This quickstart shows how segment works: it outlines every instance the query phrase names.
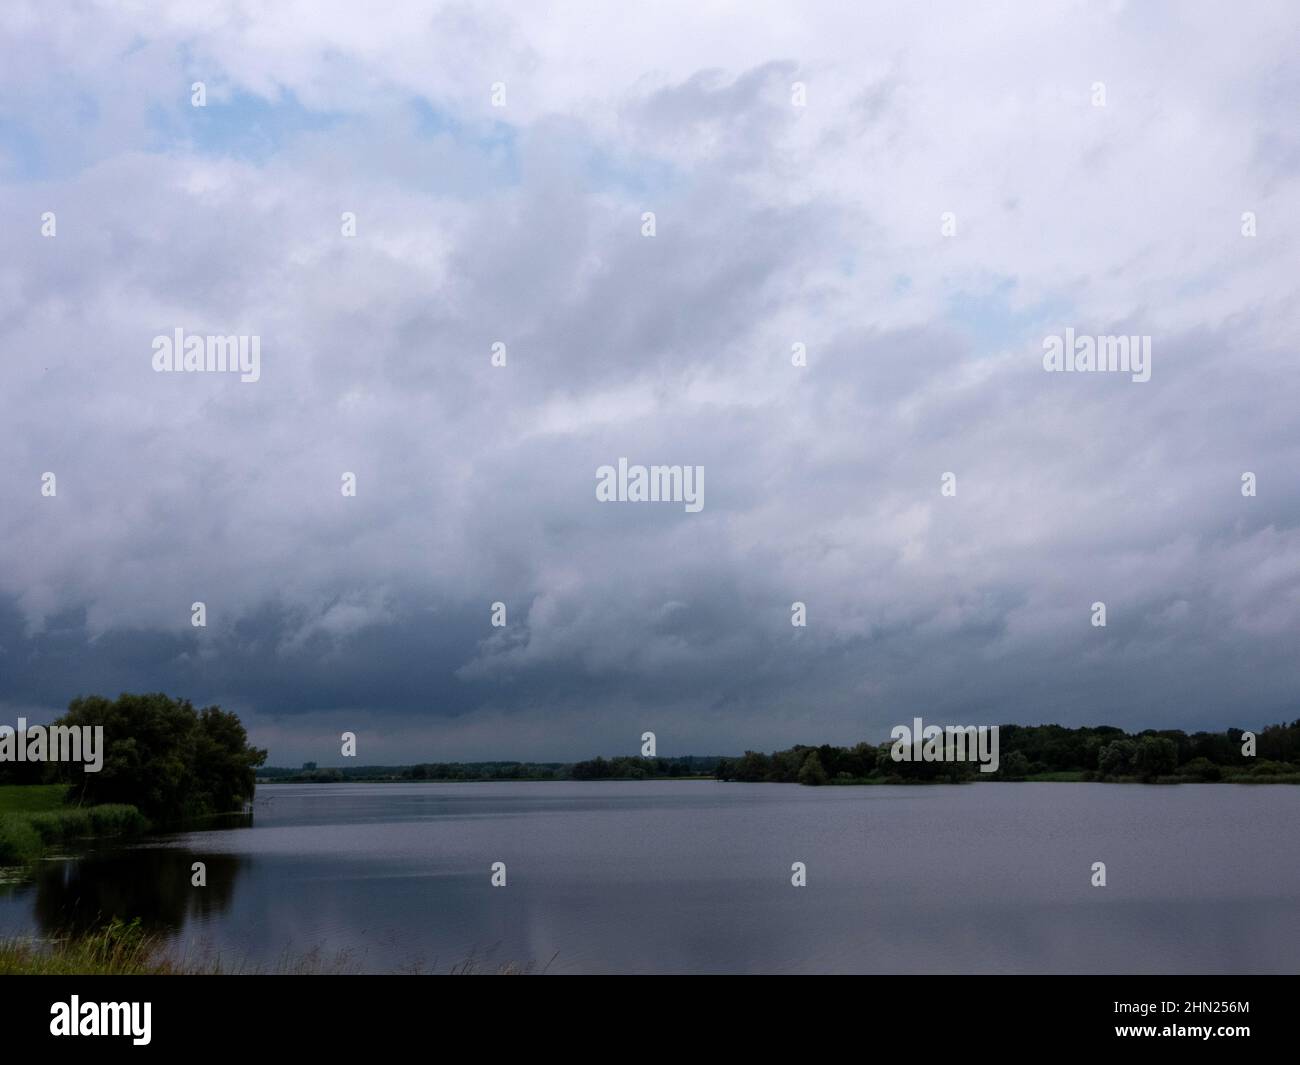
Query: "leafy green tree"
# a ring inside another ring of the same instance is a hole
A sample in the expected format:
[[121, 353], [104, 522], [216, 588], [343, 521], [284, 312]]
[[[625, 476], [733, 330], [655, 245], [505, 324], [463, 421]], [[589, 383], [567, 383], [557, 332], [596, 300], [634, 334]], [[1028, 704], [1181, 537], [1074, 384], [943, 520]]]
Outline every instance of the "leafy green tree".
[[1143, 780], [1152, 781], [1163, 775], [1172, 773], [1177, 763], [1177, 748], [1173, 740], [1165, 736], [1145, 735], [1136, 746], [1136, 750], [1133, 760], [1133, 767]]
[[250, 747], [245, 729], [237, 716], [212, 705], [199, 712], [191, 766], [193, 787], [188, 802], [197, 809], [214, 813], [236, 811], [254, 795], [256, 781], [256, 767], [264, 763], [267, 751]]
[[1125, 738], [1116, 740], [1102, 747], [1098, 753], [1098, 769], [1103, 776], [1110, 777], [1129, 775], [1133, 772], [1133, 767], [1137, 746], [1133, 740]]
[[196, 711], [190, 702], [155, 693], [142, 695], [123, 694], [114, 702], [98, 695], [74, 699], [56, 724], [104, 728], [103, 768], [97, 773], [84, 773], [80, 765], [61, 764], [58, 771], [73, 788], [72, 800], [84, 804], [131, 803], [152, 820], [167, 821], [237, 811], [254, 796], [256, 767], [264, 763], [267, 751], [249, 747], [246, 731], [236, 716], [215, 706]]
[[999, 768], [996, 775], [1000, 780], [1023, 781], [1030, 773], [1030, 763], [1024, 754], [1019, 751], [1013, 751], [1007, 756], [1000, 758]]
[[762, 753], [751, 751], [746, 751], [742, 758], [731, 763], [731, 771], [735, 780], [743, 782], [759, 782], [765, 779], [770, 769], [770, 759]]
[[808, 754], [798, 774], [798, 782], [805, 785], [818, 786], [826, 784], [828, 779], [826, 771], [816, 750], [811, 750]]

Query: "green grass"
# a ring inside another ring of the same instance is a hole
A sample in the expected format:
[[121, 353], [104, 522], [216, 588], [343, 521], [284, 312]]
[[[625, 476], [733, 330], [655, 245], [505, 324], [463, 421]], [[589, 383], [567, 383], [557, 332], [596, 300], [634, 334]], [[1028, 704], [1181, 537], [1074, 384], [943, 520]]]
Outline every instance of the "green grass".
[[305, 975], [350, 972], [347, 952], [326, 960], [318, 950], [296, 958], [286, 957], [270, 970], [232, 965], [217, 956], [177, 958], [167, 951], [165, 939], [143, 932], [137, 920], [127, 923], [115, 921], [103, 929], [86, 935], [45, 940], [15, 939], [0, 941], [0, 975], [246, 975], [269, 971], [282, 974]]
[[42, 785], [0, 785], [0, 815], [11, 813], [30, 813], [62, 809], [68, 787], [62, 784]]
[[[270, 968], [240, 964], [210, 953], [181, 959], [167, 950], [166, 939], [144, 932], [138, 918], [127, 923], [117, 919], [94, 933], [43, 940], [23, 939], [0, 940], [0, 975], [245, 975], [264, 974], [315, 975], [344, 974], [359, 971], [349, 951], [341, 951], [330, 957], [317, 948], [299, 956], [286, 953]], [[452, 975], [522, 975], [543, 972], [530, 964], [485, 962], [473, 955], [448, 970]], [[420, 973], [429, 971], [416, 967], [406, 971]]]
[[85, 807], [73, 807], [63, 804], [68, 789], [63, 785], [0, 785], [0, 866], [29, 864], [39, 859], [51, 845], [83, 838], [139, 835], [148, 829], [148, 822], [133, 805], [107, 804]]
[[137, 920], [128, 924], [116, 920], [98, 932], [74, 938], [40, 941], [17, 939], [0, 942], [0, 975], [136, 975], [174, 972], [169, 962], [162, 957], [158, 941], [142, 932]]
[[1224, 782], [1238, 784], [1300, 784], [1300, 774], [1296, 773], [1262, 774], [1240, 773], [1233, 773], [1224, 775]]

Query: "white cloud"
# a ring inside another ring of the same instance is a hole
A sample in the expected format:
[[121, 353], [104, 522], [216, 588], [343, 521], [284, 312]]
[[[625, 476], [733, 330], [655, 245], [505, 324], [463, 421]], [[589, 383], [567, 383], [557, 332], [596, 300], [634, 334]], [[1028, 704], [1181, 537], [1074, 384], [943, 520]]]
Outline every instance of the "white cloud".
[[[261, 718], [372, 701], [374, 712], [412, 713], [490, 755], [485, 720], [589, 714], [590, 743], [614, 744], [654, 706], [707, 747], [860, 737], [917, 701], [1017, 718], [1030, 693], [1045, 718], [1220, 726], [1228, 714], [1269, 712], [1286, 701], [1299, 569], [1294, 382], [1299, 153], [1294, 135], [1296, 18], [1287, 4], [947, 7], [934, 19], [896, 8], [690, 5], [624, 9], [601, 4], [479, 6], [223, 5], [57, 11], [8, 4], [0, 79], [0, 213], [14, 253], [1, 264], [0, 591], [14, 603], [18, 638], [71, 662], [61, 631], [101, 647], [75, 683], [150, 686], [162, 675], [241, 702]], [[706, 466], [708, 501], [702, 514], [595, 503], [594, 469], [619, 457]], [[1062, 327], [1153, 335], [1152, 382], [1041, 372], [1041, 337]], [[151, 373], [150, 338], [176, 328], [262, 336], [261, 382]], [[13, 703], [60, 702], [72, 680], [29, 665], [13, 677]], [[1113, 605], [1106, 640], [1087, 645], [1086, 608], [1097, 597]], [[212, 630], [193, 646], [188, 604], [208, 600]], [[787, 618], [792, 599], [808, 602], [811, 626], [796, 645]], [[1224, 678], [1248, 645], [1252, 699]], [[496, 598], [511, 602], [512, 629], [494, 634], [486, 612]], [[189, 107], [189, 82], [203, 75], [215, 89], [203, 114]], [[1244, 469], [1261, 474], [1258, 499], [1236, 491]], [[39, 498], [42, 471], [59, 473], [58, 499]], [[939, 497], [939, 474], [958, 472], [958, 497]], [[1258, 212], [1259, 236], [1239, 235], [1241, 211]], [[58, 212], [58, 237], [39, 236], [44, 210]], [[358, 498], [340, 496], [343, 470], [358, 473]], [[358, 236], [340, 236], [340, 212], [357, 212]], [[508, 367], [489, 366], [493, 341], [508, 343]], [[639, 235], [641, 211], [658, 214], [656, 238]], [[490, 107], [492, 82], [507, 82], [507, 108]], [[808, 107], [789, 105], [793, 80], [807, 83]], [[809, 367], [790, 366], [792, 342], [807, 343]], [[302, 697], [277, 688], [268, 653]], [[1090, 105], [1092, 82], [1106, 82], [1107, 106]], [[956, 213], [957, 235], [939, 234], [943, 211]], [[203, 671], [167, 674], [178, 654]]]

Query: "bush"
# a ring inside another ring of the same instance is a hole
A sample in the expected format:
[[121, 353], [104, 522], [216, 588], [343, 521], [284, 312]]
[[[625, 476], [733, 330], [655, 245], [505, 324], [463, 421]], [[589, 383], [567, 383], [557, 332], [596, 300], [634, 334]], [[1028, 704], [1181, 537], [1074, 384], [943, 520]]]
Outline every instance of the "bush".
[[1213, 782], [1221, 780], [1222, 774], [1220, 767], [1211, 762], [1208, 758], [1202, 756], [1193, 759], [1177, 769], [1177, 776], [1206, 782]]
[[997, 779], [1012, 781], [1023, 781], [1031, 772], [1030, 763], [1024, 754], [1019, 751], [1012, 751], [1006, 757], [1001, 759], [999, 768], [996, 774]]
[[137, 835], [146, 832], [149, 827], [148, 821], [135, 806], [124, 804], [105, 804], [88, 808], [90, 821], [90, 834], [95, 835]]
[[134, 806], [120, 804], [108, 804], [100, 806], [0, 816], [0, 864], [24, 864], [38, 859], [49, 845], [74, 839], [93, 836], [127, 836], [140, 834], [148, 830], [148, 822]]
[[0, 815], [0, 865], [15, 865], [27, 863], [39, 857], [43, 848], [41, 836], [29, 822], [28, 817], [23, 815]]
[[1272, 776], [1288, 774], [1296, 773], [1296, 768], [1288, 764], [1269, 760], [1262, 760], [1248, 770], [1251, 776]]
[[803, 785], [818, 786], [827, 784], [827, 775], [816, 751], [810, 751], [803, 763], [798, 775], [798, 782]]

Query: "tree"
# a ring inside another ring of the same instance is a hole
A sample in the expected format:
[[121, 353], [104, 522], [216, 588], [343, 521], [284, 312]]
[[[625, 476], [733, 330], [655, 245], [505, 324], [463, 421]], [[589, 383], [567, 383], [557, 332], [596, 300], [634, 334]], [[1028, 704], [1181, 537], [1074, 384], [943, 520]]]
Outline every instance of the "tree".
[[764, 780], [771, 764], [766, 755], [752, 751], [746, 751], [742, 758], [729, 763], [728, 768], [731, 778], [743, 782], [759, 782]]
[[1013, 751], [1000, 761], [999, 769], [996, 775], [999, 779], [1013, 781], [1023, 781], [1030, 771], [1030, 763], [1024, 754], [1019, 751]]
[[1150, 781], [1157, 779], [1160, 775], [1171, 774], [1177, 765], [1177, 748], [1173, 740], [1164, 736], [1146, 735], [1138, 743], [1133, 761], [1135, 771], [1143, 780]]
[[99, 773], [85, 773], [81, 765], [60, 764], [60, 775], [73, 786], [72, 800], [83, 804], [132, 803], [151, 819], [165, 822], [238, 810], [254, 796], [256, 767], [265, 763], [266, 751], [248, 746], [246, 731], [237, 716], [213, 706], [197, 712], [190, 702], [155, 693], [143, 695], [123, 694], [114, 702], [98, 695], [74, 699], [56, 724], [83, 727], [103, 727], [104, 763]]
[[265, 762], [266, 752], [248, 746], [246, 731], [236, 715], [212, 705], [199, 712], [192, 763], [193, 791], [189, 801], [197, 809], [214, 813], [236, 811], [253, 797], [256, 781], [255, 768]]
[[1123, 738], [1105, 745], [1098, 751], [1098, 769], [1103, 776], [1112, 777], [1132, 774], [1137, 745], [1131, 739]]
[[828, 777], [816, 750], [811, 750], [808, 754], [798, 774], [798, 782], [805, 785], [818, 786], [826, 784]]

